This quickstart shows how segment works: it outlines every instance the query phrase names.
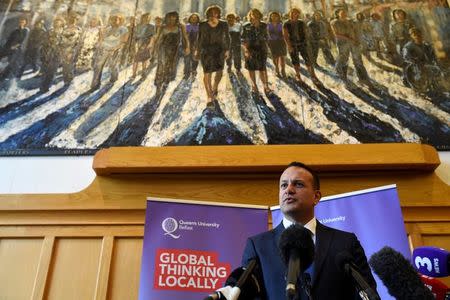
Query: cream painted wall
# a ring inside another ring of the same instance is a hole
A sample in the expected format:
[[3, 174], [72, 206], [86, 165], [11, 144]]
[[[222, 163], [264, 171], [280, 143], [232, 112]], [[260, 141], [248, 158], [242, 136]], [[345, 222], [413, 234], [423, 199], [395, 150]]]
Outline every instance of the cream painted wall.
[[93, 156], [81, 156], [79, 157], [0, 157], [0, 194], [13, 194], [22, 193], [26, 194], [33, 193], [68, 193], [77, 192], [85, 188], [92, 182], [95, 177], [95, 173], [92, 168]]
[[[45, 193], [70, 193], [77, 192], [87, 187], [95, 178], [95, 174], [92, 168], [93, 156], [82, 156], [80, 157], [0, 157], [0, 194], [14, 194]], [[442, 163], [436, 171], [443, 181], [450, 185], [450, 152], [438, 152]]]
[[450, 185], [450, 151], [445, 151], [447, 152], [439, 152], [439, 156], [441, 161], [441, 164], [436, 171], [436, 172], [441, 179], [449, 185]]

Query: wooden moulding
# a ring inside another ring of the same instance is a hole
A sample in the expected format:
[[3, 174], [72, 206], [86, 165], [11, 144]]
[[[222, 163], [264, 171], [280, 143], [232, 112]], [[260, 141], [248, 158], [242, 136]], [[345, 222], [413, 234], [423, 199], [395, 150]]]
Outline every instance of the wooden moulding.
[[278, 197], [277, 182], [282, 171], [290, 161], [301, 161], [319, 171], [322, 183], [322, 195], [327, 196], [393, 184], [397, 184], [402, 207], [418, 208], [410, 213], [412, 219], [419, 220], [424, 212], [419, 207], [431, 207], [435, 210], [445, 212], [444, 208], [450, 208], [450, 188], [433, 171], [440, 164], [437, 152], [432, 146], [416, 144], [363, 144], [361, 145], [276, 145], [254, 146], [201, 146], [148, 148], [144, 147], [120, 147], [105, 149], [98, 152], [94, 159], [94, 168], [98, 175], [87, 188], [77, 193], [61, 194], [0, 195], [0, 223], [5, 224], [16, 224], [14, 220], [30, 224], [29, 215], [38, 216], [51, 222], [65, 211], [72, 211], [64, 218], [67, 224], [80, 217], [88, 218], [96, 214], [103, 217], [95, 222], [120, 222], [120, 212], [132, 210], [130, 215], [140, 219], [148, 196], [167, 198], [264, 205], [276, 205]]
[[93, 167], [97, 175], [105, 176], [115, 174], [158, 173], [211, 173], [215, 172], [228, 173], [271, 172], [280, 172], [290, 161], [301, 161], [321, 172], [377, 170], [414, 170], [431, 171], [437, 168], [440, 163], [437, 152], [432, 146], [417, 144], [359, 144], [357, 145], [275, 145], [243, 146], [187, 146], [165, 147], [115, 147], [101, 150], [95, 155]]

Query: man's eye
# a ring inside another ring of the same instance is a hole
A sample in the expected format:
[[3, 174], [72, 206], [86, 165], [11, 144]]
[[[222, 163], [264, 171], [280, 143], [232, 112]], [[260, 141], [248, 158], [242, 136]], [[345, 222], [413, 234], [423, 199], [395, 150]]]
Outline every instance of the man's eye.
[[286, 182], [285, 184], [284, 182], [282, 185], [281, 183], [281, 188], [286, 188], [287, 186]]
[[304, 186], [303, 183], [296, 183], [296, 186], [299, 187], [303, 187]]

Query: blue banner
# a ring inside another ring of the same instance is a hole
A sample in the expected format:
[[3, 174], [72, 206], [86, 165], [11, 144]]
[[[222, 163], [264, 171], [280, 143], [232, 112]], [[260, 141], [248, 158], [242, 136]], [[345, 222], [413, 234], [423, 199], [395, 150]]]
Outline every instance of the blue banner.
[[267, 230], [268, 226], [268, 208], [264, 207], [203, 203], [192, 201], [153, 199], [147, 201], [139, 295], [139, 300], [170, 299], [176, 299], [195, 300], [202, 299], [213, 291], [221, 287], [232, 270], [239, 267], [245, 243], [248, 237]]
[[[383, 247], [388, 246], [403, 254], [405, 258], [410, 259], [411, 255], [397, 191], [395, 184], [388, 186], [322, 198], [318, 205], [315, 208], [315, 217], [324, 225], [356, 234], [368, 258]], [[381, 299], [395, 299], [388, 293], [386, 288], [378, 277], [374, 274], [377, 284], [377, 289]], [[272, 218], [274, 227], [280, 223], [283, 217], [278, 206], [271, 208], [272, 212]]]

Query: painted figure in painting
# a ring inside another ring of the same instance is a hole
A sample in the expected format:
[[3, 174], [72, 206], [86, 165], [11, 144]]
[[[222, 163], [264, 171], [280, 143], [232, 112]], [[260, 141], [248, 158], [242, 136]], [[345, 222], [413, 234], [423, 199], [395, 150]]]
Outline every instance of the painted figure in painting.
[[120, 63], [123, 68], [131, 64], [134, 64], [136, 52], [138, 51], [138, 44], [136, 39], [137, 35], [137, 23], [136, 25], [137, 20], [135, 16], [128, 16], [126, 27], [128, 31], [128, 37], [126, 43], [124, 43], [121, 50], [120, 49], [121, 54]]
[[409, 30], [414, 27], [414, 26], [409, 19], [406, 12], [401, 9], [395, 9], [392, 13], [393, 18], [393, 22], [390, 26], [390, 37], [394, 44], [395, 44], [395, 48], [401, 62], [401, 56], [403, 47], [409, 40]]
[[77, 69], [81, 71], [84, 71], [92, 69], [94, 61], [93, 60], [96, 49], [100, 41], [102, 32], [101, 28], [102, 26], [100, 18], [96, 16], [92, 16], [88, 22], [88, 27], [83, 31], [82, 36], [80, 40], [81, 44], [81, 49], [79, 53], [78, 58], [76, 65]]
[[60, 44], [60, 52], [61, 56], [62, 68], [63, 77], [65, 85], [69, 85], [72, 81], [74, 77], [75, 73], [75, 69], [76, 59], [78, 55], [80, 42], [81, 32], [82, 32], [81, 28], [77, 24], [80, 17], [76, 14], [70, 14], [67, 19], [66, 27], [64, 29], [61, 34]]
[[259, 94], [258, 88], [256, 82], [256, 71], [258, 71], [260, 79], [263, 83], [264, 93], [269, 94], [272, 92], [268, 84], [266, 64], [268, 53], [267, 39], [268, 40], [267, 24], [261, 21], [262, 17], [262, 13], [257, 9], [251, 9], [247, 16], [249, 23], [245, 24], [243, 28], [242, 40], [244, 49], [245, 65], [246, 68], [249, 72], [251, 80], [252, 93]]
[[296, 8], [292, 8], [289, 12], [289, 20], [284, 23], [283, 28], [283, 32], [284, 38], [286, 42], [292, 63], [294, 66], [296, 75], [296, 79], [300, 82], [303, 82], [300, 73], [300, 62], [299, 55], [301, 55], [309, 72], [311, 78], [315, 84], [321, 84], [315, 73], [313, 62], [310, 55], [308, 50], [310, 41], [308, 40], [307, 33], [308, 35], [306, 22], [300, 20], [301, 11]]
[[147, 63], [150, 58], [151, 54], [150, 44], [152, 39], [155, 34], [155, 29], [154, 25], [149, 23], [151, 19], [149, 13], [144, 13], [141, 17], [140, 23], [136, 26], [135, 33], [135, 42], [137, 45], [137, 51], [134, 58], [132, 78], [136, 77], [139, 63], [142, 65], [142, 75], [145, 76], [147, 71]]
[[188, 37], [190, 49], [189, 54], [185, 55], [184, 64], [185, 64], [184, 69], [184, 76], [186, 80], [190, 77], [195, 80], [197, 74], [198, 60], [194, 57], [197, 50], [197, 45], [198, 35], [199, 29], [200, 17], [198, 13], [194, 13], [189, 16], [187, 21], [186, 30]]
[[328, 25], [323, 19], [321, 11], [315, 11], [312, 17], [312, 21], [309, 21], [307, 25], [309, 29], [311, 37], [311, 43], [312, 60], [314, 65], [317, 65], [317, 61], [319, 50], [321, 50], [326, 62], [330, 65], [334, 65], [335, 61], [333, 56], [331, 52]]
[[369, 57], [370, 55], [370, 50], [374, 49], [375, 45], [373, 34], [373, 28], [371, 25], [369, 20], [367, 20], [365, 14], [360, 12], [356, 14], [354, 23], [355, 23], [354, 29], [355, 33], [355, 39], [359, 44], [361, 52], [364, 56]]
[[283, 29], [281, 14], [277, 12], [270, 12], [268, 19], [269, 20], [268, 27], [268, 45], [270, 49], [275, 68], [276, 75], [280, 77], [281, 75], [284, 79], [286, 76], [286, 64], [285, 60], [287, 55], [286, 44], [283, 37]]
[[91, 91], [99, 89], [101, 84], [101, 77], [105, 66], [108, 66], [110, 73], [110, 83], [117, 81], [119, 72], [120, 52], [124, 44], [126, 44], [128, 37], [128, 32], [127, 27], [123, 26], [124, 18], [119, 12], [113, 12], [109, 18], [109, 24], [102, 35], [102, 38], [96, 54], [93, 77], [91, 84]]
[[62, 37], [62, 33], [64, 29], [65, 21], [62, 17], [58, 16], [54, 18], [52, 27], [47, 33], [47, 35], [43, 42], [42, 49], [41, 60], [42, 58], [42, 81], [40, 89], [41, 92], [45, 92], [49, 90], [56, 72], [61, 63], [61, 58], [60, 45]]
[[233, 62], [236, 72], [241, 72], [241, 42], [242, 26], [236, 19], [236, 15], [233, 13], [229, 13], [226, 17], [229, 29], [230, 41], [230, 53], [228, 59], [226, 60], [228, 72], [231, 72], [231, 69]]
[[31, 71], [36, 72], [39, 70], [40, 66], [39, 67], [40, 62], [41, 48], [46, 35], [45, 21], [42, 19], [39, 20], [37, 20], [30, 32], [24, 57], [23, 64], [21, 67], [20, 75], [22, 75], [28, 66], [31, 66]]
[[21, 65], [23, 60], [23, 56], [26, 46], [28, 36], [30, 31], [27, 25], [28, 21], [25, 17], [21, 17], [18, 21], [18, 25], [16, 29], [9, 35], [4, 46], [0, 50], [0, 58], [7, 57], [8, 64], [7, 66], [0, 75], [0, 80], [8, 79], [11, 77], [20, 77]]
[[190, 55], [190, 48], [185, 26], [180, 24], [178, 12], [168, 12], [165, 17], [164, 23], [159, 29], [155, 39], [155, 48], [157, 59], [157, 67], [155, 81], [155, 85], [159, 91], [164, 89], [169, 83], [175, 79], [178, 60], [178, 50], [181, 45], [185, 55]]
[[437, 58], [431, 45], [423, 40], [422, 32], [416, 28], [411, 28], [410, 31], [411, 40], [406, 43], [402, 49], [403, 58], [405, 63], [404, 72], [407, 82], [416, 89], [422, 92], [426, 92], [428, 89], [435, 88], [440, 88], [438, 85], [439, 77], [442, 73], [438, 64]]
[[207, 95], [207, 107], [214, 108], [214, 99], [215, 101], [218, 93], [218, 87], [222, 77], [225, 61], [229, 57], [230, 41], [229, 30], [226, 22], [221, 20], [221, 8], [217, 6], [209, 6], [205, 13], [207, 20], [200, 23], [198, 40], [197, 57], [199, 57], [203, 68], [204, 76], [203, 81]]
[[370, 16], [370, 23], [372, 28], [372, 32], [374, 43], [374, 49], [378, 58], [382, 58], [382, 51], [384, 47], [385, 49], [384, 41], [385, 33], [383, 27], [383, 23], [382, 23], [380, 14], [376, 13], [372, 13]]
[[336, 70], [342, 81], [346, 84], [348, 83], [347, 72], [349, 59], [351, 55], [360, 83], [366, 84], [370, 84], [369, 77], [361, 56], [360, 39], [357, 35], [355, 28], [355, 24], [347, 18], [347, 11], [344, 9], [338, 9], [335, 13], [336, 19], [331, 22], [331, 24], [335, 37], [338, 50], [338, 55], [336, 63]]

